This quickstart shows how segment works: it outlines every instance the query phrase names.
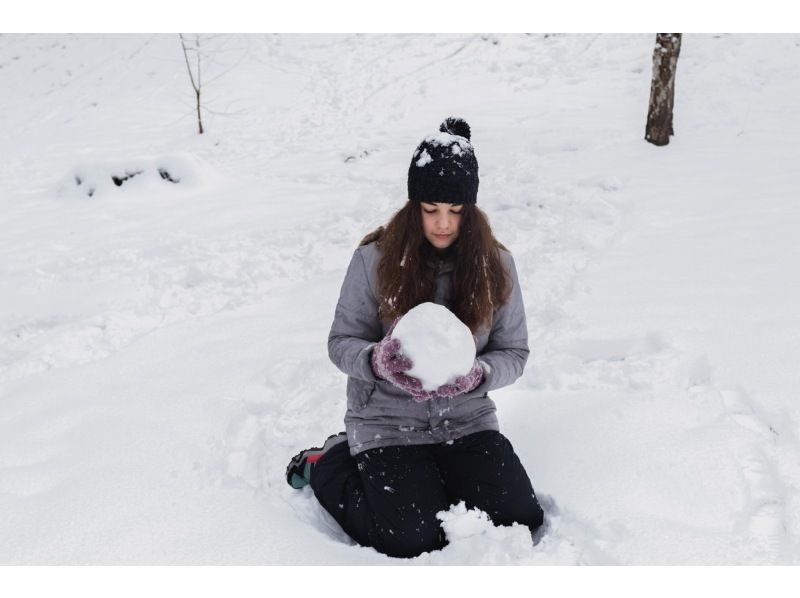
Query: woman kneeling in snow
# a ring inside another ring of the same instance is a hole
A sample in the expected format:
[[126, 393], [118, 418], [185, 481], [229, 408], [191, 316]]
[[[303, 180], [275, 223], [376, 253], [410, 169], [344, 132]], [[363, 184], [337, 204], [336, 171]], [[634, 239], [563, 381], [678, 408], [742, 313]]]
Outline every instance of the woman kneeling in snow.
[[[303, 450], [288, 464], [286, 481], [297, 489], [309, 484], [320, 503], [355, 541], [393, 557], [411, 557], [443, 547], [447, 541], [435, 514], [459, 502], [486, 512], [496, 525], [525, 524], [533, 531], [543, 523], [543, 514], [529, 479], [509, 441], [499, 431], [495, 405], [486, 392], [512, 384], [522, 373], [529, 354], [524, 306], [512, 255], [495, 239], [485, 215], [477, 208], [478, 170], [467, 122], [449, 117], [441, 126], [439, 133], [426, 137], [415, 151], [408, 172], [408, 201], [387, 224], [366, 237], [353, 255], [341, 291], [328, 341], [329, 355], [334, 364], [348, 376], [345, 432], [329, 437], [323, 447]], [[413, 357], [392, 334], [399, 318], [425, 301], [448, 307], [473, 333], [477, 358], [470, 369], [431, 390], [429, 382], [413, 376]]]

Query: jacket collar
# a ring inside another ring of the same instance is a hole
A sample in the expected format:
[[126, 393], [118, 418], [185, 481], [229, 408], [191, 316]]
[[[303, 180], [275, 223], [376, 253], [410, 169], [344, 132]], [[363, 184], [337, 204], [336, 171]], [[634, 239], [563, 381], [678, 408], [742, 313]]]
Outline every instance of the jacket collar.
[[454, 271], [455, 255], [455, 247], [452, 246], [443, 251], [436, 250], [431, 245], [426, 242], [426, 246], [423, 251], [424, 255], [425, 263], [428, 267], [432, 268], [437, 275], [448, 273]]
[[443, 274], [451, 272], [454, 270], [454, 259], [452, 255], [447, 256], [433, 255], [426, 258], [426, 265], [434, 270], [437, 276]]

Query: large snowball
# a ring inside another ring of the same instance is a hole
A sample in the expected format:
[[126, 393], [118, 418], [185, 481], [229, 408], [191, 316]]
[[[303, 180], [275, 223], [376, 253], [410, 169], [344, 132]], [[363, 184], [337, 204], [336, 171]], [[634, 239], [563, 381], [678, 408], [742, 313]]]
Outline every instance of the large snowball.
[[426, 301], [407, 312], [399, 321], [395, 327], [392, 336], [400, 341], [403, 354], [411, 359], [414, 367], [406, 373], [419, 379], [425, 390], [434, 390], [443, 384], [450, 383], [457, 377], [467, 374], [472, 367], [476, 356], [474, 339], [469, 328], [463, 323], [446, 307]]

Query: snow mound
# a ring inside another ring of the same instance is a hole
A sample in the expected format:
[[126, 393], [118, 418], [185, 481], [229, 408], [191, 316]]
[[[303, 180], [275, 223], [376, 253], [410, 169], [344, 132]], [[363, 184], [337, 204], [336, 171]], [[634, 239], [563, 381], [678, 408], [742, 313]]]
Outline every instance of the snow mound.
[[495, 526], [486, 513], [478, 509], [467, 509], [465, 502], [463, 500], [446, 511], [439, 512], [436, 516], [441, 522], [449, 543], [443, 550], [418, 557], [421, 560], [429, 560], [431, 564], [439, 564], [456, 563], [466, 565], [497, 565], [527, 562], [535, 557], [535, 548], [531, 533], [527, 526], [516, 524], [509, 526]]
[[475, 341], [469, 328], [463, 323], [446, 307], [427, 301], [411, 309], [399, 320], [392, 333], [392, 337], [398, 339], [401, 343], [403, 354], [411, 359], [414, 367], [406, 373], [419, 379], [425, 390], [434, 390], [444, 384], [451, 382], [457, 377], [467, 374], [472, 367], [475, 359]]
[[198, 189], [208, 180], [210, 173], [209, 167], [193, 156], [182, 154], [153, 157], [133, 157], [129, 159], [101, 160], [88, 160], [77, 164], [60, 181], [57, 190], [59, 196], [82, 197], [115, 196], [121, 194], [152, 194], [172, 193], [176, 190]]

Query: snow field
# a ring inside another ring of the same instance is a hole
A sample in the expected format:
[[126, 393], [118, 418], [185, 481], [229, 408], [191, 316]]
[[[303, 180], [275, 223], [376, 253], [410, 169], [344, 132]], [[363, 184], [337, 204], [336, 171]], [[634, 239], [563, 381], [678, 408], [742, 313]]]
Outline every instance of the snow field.
[[[797, 564], [800, 553], [800, 417], [796, 404], [798, 343], [797, 151], [790, 142], [798, 131], [796, 78], [800, 49], [798, 36], [686, 35], [678, 69], [675, 138], [665, 149], [643, 142], [652, 35], [498, 36], [219, 36], [209, 70], [207, 135], [194, 135], [191, 100], [177, 37], [79, 36], [0, 36], [0, 125], [6, 133], [0, 143], [0, 532], [0, 563], [516, 564]], [[480, 202], [498, 237], [514, 254], [527, 307], [531, 357], [521, 381], [494, 394], [503, 431], [515, 445], [547, 514], [546, 528], [534, 541], [519, 528], [498, 528], [458, 504], [441, 516], [451, 544], [440, 552], [401, 563], [350, 543], [307, 490], [292, 491], [282, 477], [290, 455], [342, 429], [345, 378], [327, 360], [325, 341], [345, 267], [359, 239], [401, 207], [409, 158], [417, 143], [451, 113], [469, 121], [481, 170]], [[90, 198], [58, 196], [58, 186], [81, 164], [128, 164], [185, 155], [196, 165], [197, 185], [117, 186]]]

